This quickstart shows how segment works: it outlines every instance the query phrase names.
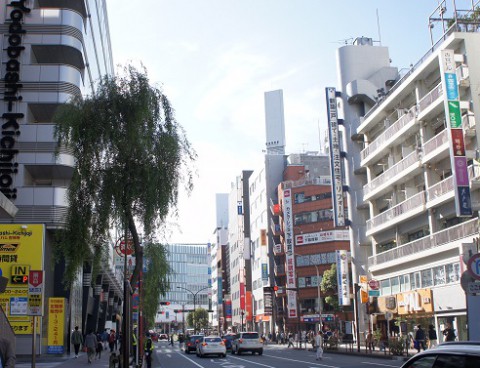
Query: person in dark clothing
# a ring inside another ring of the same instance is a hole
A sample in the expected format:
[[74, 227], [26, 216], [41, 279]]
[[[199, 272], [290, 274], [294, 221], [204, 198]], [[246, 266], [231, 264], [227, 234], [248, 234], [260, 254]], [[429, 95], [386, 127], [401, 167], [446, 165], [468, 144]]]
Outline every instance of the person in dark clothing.
[[445, 341], [455, 341], [456, 336], [455, 335], [454, 331], [452, 328], [450, 323], [448, 323], [447, 322], [446, 327], [442, 332], [442, 333], [445, 337]]
[[438, 344], [437, 331], [436, 333], [435, 327], [431, 324], [430, 323], [428, 330], [428, 349], [430, 349], [436, 347]]
[[415, 341], [417, 342], [417, 346], [416, 347], [418, 352], [420, 352], [421, 349], [426, 350], [425, 339], [426, 339], [425, 332], [422, 328], [420, 324], [416, 327], [418, 328], [415, 334]]

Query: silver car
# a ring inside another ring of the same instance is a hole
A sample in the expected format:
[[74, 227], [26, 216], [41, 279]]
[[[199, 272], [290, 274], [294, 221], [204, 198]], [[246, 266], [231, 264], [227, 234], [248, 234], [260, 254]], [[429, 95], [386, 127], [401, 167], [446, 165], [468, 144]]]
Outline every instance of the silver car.
[[220, 336], [216, 336], [212, 335], [212, 336], [201, 337], [198, 341], [197, 345], [196, 354], [197, 356], [202, 357], [209, 355], [216, 355], [226, 357], [226, 347], [223, 341]]
[[232, 342], [232, 354], [240, 354], [247, 351], [252, 352], [252, 354], [258, 353], [259, 355], [263, 355], [263, 342], [259, 336], [258, 332], [238, 332]]
[[438, 345], [436, 348], [430, 349], [417, 354], [405, 363], [401, 368], [429, 368], [433, 367], [452, 368], [473, 368], [480, 367], [480, 342], [465, 342], [449, 342]]

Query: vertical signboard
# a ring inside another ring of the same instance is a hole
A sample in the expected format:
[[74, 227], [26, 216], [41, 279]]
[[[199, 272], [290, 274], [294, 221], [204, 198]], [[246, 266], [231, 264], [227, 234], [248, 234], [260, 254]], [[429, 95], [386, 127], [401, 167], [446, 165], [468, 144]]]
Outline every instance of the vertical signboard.
[[336, 253], [337, 280], [338, 290], [339, 305], [344, 306], [350, 306], [350, 285], [348, 265], [348, 252], [344, 250], [337, 250]]
[[53, 298], [49, 298], [48, 309], [48, 338], [47, 345], [48, 343], [47, 352], [49, 354], [64, 354], [65, 311], [65, 298], [55, 298], [51, 297]]
[[332, 182], [331, 180], [335, 220], [335, 226], [345, 226], [344, 198], [343, 193], [343, 187], [341, 161], [340, 150], [340, 137], [338, 127], [338, 115], [336, 97], [336, 89], [328, 86], [326, 89], [327, 111], [327, 119], [329, 130], [330, 163]]
[[4, 293], [0, 294], [0, 304], [6, 313], [9, 321], [16, 335], [25, 335], [33, 333], [32, 322], [32, 318], [27, 315], [28, 303], [28, 278], [30, 270], [43, 270], [44, 238], [44, 226], [39, 224], [0, 224], [0, 274], [9, 279]]
[[[286, 189], [283, 194], [284, 223], [285, 225], [285, 249], [287, 269], [286, 270], [287, 280], [286, 284], [287, 288], [296, 288], [295, 272], [294, 251], [293, 222], [291, 190], [290, 189]], [[288, 318], [297, 318], [297, 298], [296, 291], [292, 290], [287, 290], [287, 296]]]
[[471, 203], [469, 180], [467, 161], [465, 150], [464, 135], [462, 124], [459, 95], [454, 57], [454, 50], [446, 49], [441, 51], [440, 56], [441, 60], [440, 62], [442, 77], [442, 85], [444, 92], [444, 99], [445, 113], [449, 138], [450, 148], [450, 157], [454, 182], [456, 215], [460, 217], [471, 217], [473, 213]]
[[262, 280], [264, 281], [268, 281], [268, 266], [267, 259], [268, 261], [267, 242], [267, 234], [266, 229], [261, 229], [260, 232], [260, 238], [261, 260], [261, 264]]
[[31, 316], [43, 316], [43, 293], [44, 287], [43, 283], [44, 277], [44, 272], [39, 270], [29, 271], [28, 284], [28, 305], [27, 314]]

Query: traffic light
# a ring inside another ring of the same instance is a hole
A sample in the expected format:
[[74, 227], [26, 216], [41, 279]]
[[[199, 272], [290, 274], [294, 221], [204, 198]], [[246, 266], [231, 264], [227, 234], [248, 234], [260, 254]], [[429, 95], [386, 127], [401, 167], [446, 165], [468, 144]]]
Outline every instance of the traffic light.
[[158, 314], [164, 314], [166, 312], [162, 311], [158, 311]]
[[160, 302], [160, 305], [170, 305], [170, 302]]
[[278, 291], [278, 286], [268, 286], [263, 288], [264, 290], [264, 292], [272, 292], [276, 291], [274, 292]]

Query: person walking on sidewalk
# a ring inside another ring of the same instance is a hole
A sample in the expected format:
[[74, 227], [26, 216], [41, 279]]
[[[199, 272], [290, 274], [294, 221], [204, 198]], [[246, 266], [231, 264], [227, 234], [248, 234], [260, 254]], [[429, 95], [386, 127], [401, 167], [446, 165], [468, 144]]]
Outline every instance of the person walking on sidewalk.
[[80, 347], [83, 343], [83, 336], [81, 332], [79, 331], [79, 327], [77, 326], [75, 326], [75, 328], [71, 336], [71, 342], [74, 346], [75, 356], [75, 358], [78, 358], [79, 351]]
[[110, 335], [108, 337], [108, 342], [110, 350], [110, 353], [113, 353], [115, 350], [116, 337], [115, 330], [112, 329], [110, 332]]
[[316, 354], [316, 360], [322, 360], [323, 358], [323, 335], [320, 329], [317, 333], [316, 337], [315, 335]]
[[89, 334], [86, 336], [85, 341], [85, 345], [87, 349], [87, 351], [88, 363], [91, 364], [93, 359], [94, 358], [97, 345], [97, 338], [93, 330], [90, 330]]
[[415, 334], [415, 340], [417, 343], [417, 347], [416, 345], [417, 351], [419, 353], [421, 349], [426, 350], [425, 343], [425, 332], [422, 328], [420, 324], [416, 327], [418, 328]]
[[288, 344], [287, 348], [291, 347], [290, 346], [294, 347], [293, 340], [293, 334], [291, 333], [289, 333], [288, 338]]
[[428, 334], [428, 349], [430, 349], [436, 347], [438, 344], [438, 340], [437, 333], [434, 326], [431, 324], [429, 325]]

